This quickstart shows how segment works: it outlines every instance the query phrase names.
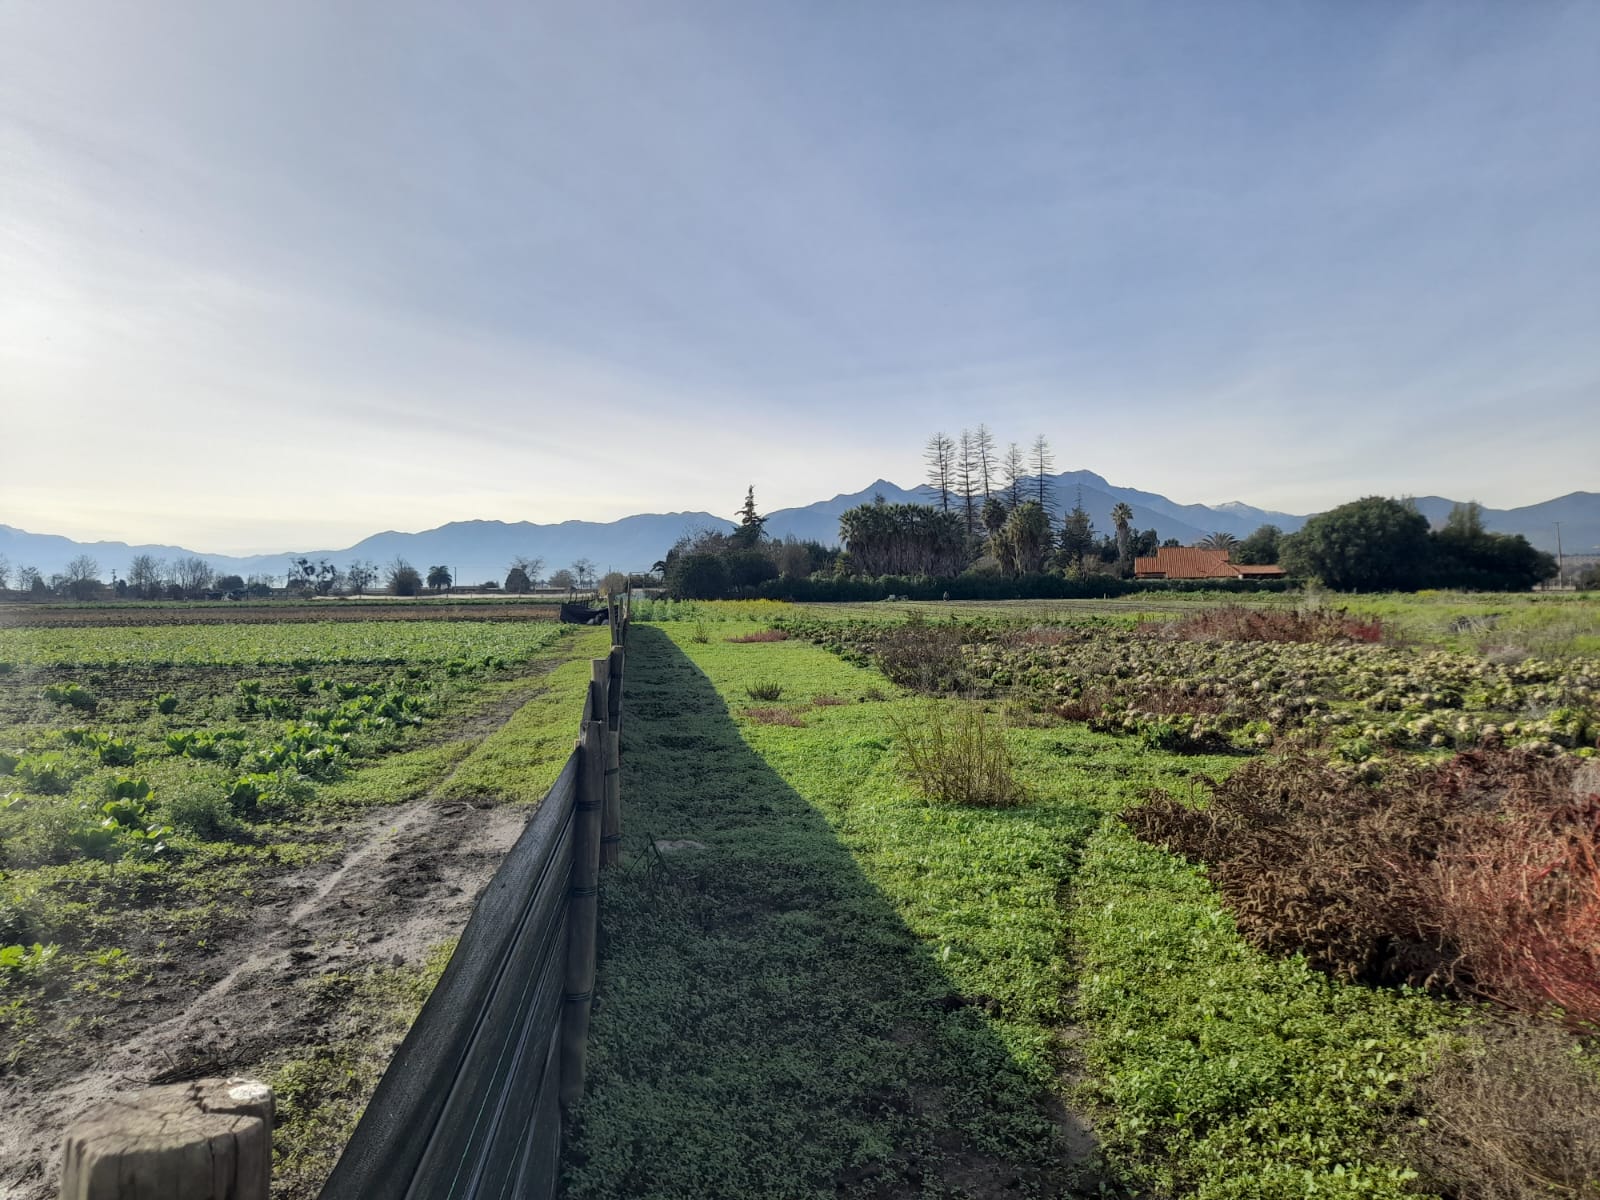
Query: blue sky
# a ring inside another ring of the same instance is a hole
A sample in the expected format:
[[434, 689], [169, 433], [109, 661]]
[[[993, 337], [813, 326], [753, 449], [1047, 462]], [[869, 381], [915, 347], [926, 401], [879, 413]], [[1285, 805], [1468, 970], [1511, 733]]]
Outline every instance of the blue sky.
[[1581, 3], [917, 3], [195, 4], [0, 1], [0, 521], [43, 533], [178, 542], [223, 553], [344, 542], [381, 528], [415, 529], [472, 517], [544, 521], [668, 510], [732, 511], [752, 481], [765, 508], [804, 503], [884, 477], [914, 483], [927, 434], [986, 422], [1002, 441], [1049, 437], [1060, 469], [1082, 468], [1186, 502], [1236, 500], [1305, 513], [1365, 494], [1444, 494], [1505, 508], [1600, 484], [1600, 4]]

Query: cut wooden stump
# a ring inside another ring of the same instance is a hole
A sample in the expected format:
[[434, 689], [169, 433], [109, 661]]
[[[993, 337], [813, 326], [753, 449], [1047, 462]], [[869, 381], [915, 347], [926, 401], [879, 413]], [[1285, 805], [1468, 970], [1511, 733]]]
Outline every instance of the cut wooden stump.
[[270, 1087], [256, 1081], [213, 1078], [149, 1089], [102, 1103], [68, 1129], [63, 1152], [60, 1198], [70, 1200], [267, 1200], [270, 1186], [273, 1095]]

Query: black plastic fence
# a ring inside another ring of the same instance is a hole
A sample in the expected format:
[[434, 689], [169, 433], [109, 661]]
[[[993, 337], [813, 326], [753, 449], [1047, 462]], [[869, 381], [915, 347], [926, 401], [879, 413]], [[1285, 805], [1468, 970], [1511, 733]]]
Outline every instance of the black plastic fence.
[[621, 834], [617, 766], [620, 751], [623, 650], [630, 617], [626, 600], [609, 605], [613, 648], [607, 659], [596, 660], [578, 744], [523, 833], [485, 890], [438, 984], [393, 1059], [321, 1195], [323, 1200], [462, 1200], [494, 1197], [545, 1200], [558, 1192], [562, 1107], [580, 1097], [595, 963], [598, 866], [614, 859]]

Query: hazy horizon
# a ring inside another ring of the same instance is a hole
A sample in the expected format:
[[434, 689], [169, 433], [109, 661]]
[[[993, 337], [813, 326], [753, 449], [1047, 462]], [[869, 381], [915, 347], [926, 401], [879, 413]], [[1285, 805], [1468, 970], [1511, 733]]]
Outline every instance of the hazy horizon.
[[765, 511], [806, 504], [885, 478], [913, 487], [928, 434], [986, 423], [1002, 443], [1047, 435], [1057, 460], [1180, 501], [1311, 513], [1366, 494], [1443, 495], [1510, 509], [1596, 486], [1594, 414], [1600, 407], [1600, 74], [1600, 7], [1578, 3], [1062, 5], [629, 3], [452, 10], [409, 4], [186, 6], [9, 5], [0, 16], [0, 395], [0, 522], [34, 532], [242, 554], [349, 544], [380, 529], [428, 529], [457, 520], [610, 520], [636, 512], [732, 511], [751, 482]]

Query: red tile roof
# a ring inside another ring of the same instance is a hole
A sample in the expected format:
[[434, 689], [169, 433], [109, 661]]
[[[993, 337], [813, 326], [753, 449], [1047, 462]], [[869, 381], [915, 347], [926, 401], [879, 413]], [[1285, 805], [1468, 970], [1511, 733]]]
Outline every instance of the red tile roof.
[[1255, 566], [1231, 563], [1226, 549], [1213, 550], [1189, 547], [1163, 547], [1153, 556], [1135, 558], [1135, 575], [1139, 578], [1196, 579], [1218, 578], [1222, 579], [1251, 577], [1264, 578], [1282, 577], [1286, 573], [1276, 565]]

